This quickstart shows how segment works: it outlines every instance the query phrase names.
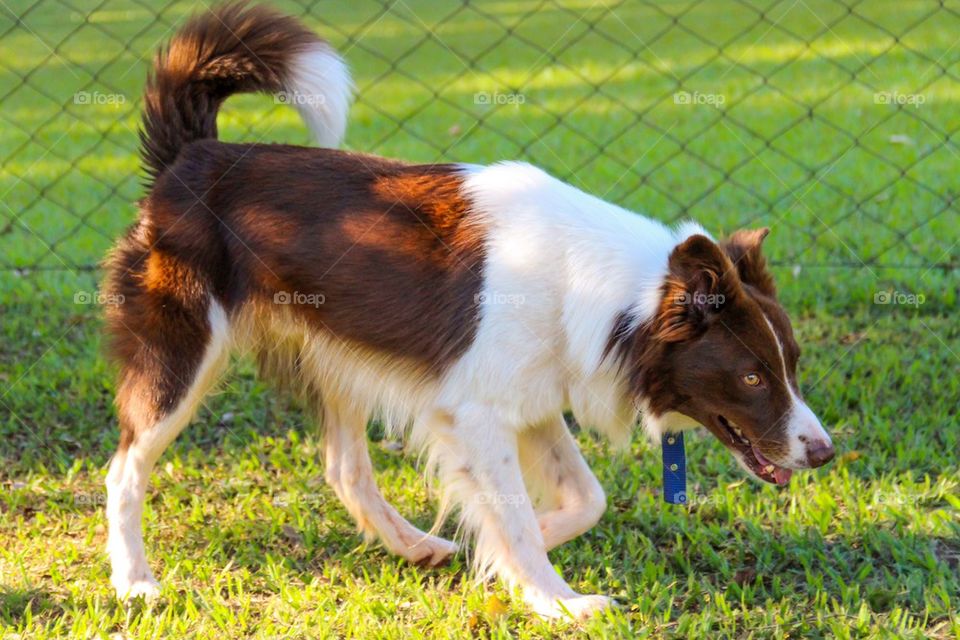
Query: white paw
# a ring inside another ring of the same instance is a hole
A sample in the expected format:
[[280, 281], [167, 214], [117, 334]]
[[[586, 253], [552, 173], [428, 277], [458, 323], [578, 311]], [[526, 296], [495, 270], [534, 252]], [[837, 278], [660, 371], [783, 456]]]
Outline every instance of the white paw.
[[530, 603], [536, 613], [547, 618], [572, 618], [578, 620], [586, 619], [595, 613], [611, 607], [616, 603], [613, 599], [603, 595], [577, 595], [572, 597], [562, 598], [550, 601], [539, 601]]
[[139, 597], [148, 602], [158, 598], [160, 591], [160, 584], [148, 573], [133, 579], [127, 579], [115, 577], [111, 577], [111, 582], [115, 589], [118, 599], [127, 601], [135, 599]]
[[458, 551], [459, 547], [456, 543], [431, 535], [427, 535], [400, 553], [411, 562], [423, 566], [435, 567], [442, 564]]

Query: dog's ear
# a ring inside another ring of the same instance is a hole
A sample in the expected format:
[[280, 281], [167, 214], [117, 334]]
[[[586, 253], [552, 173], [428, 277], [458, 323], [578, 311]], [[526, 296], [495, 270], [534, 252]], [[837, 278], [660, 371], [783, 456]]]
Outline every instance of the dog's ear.
[[693, 235], [677, 246], [669, 257], [669, 274], [662, 288], [663, 294], [656, 321], [655, 334], [658, 339], [665, 342], [677, 342], [693, 338], [704, 330], [712, 317], [719, 313], [742, 292], [740, 281], [735, 266], [716, 242], [702, 235]]
[[769, 233], [769, 227], [751, 230], [745, 229], [736, 231], [720, 244], [735, 266], [742, 282], [753, 286], [766, 295], [775, 296], [776, 292], [773, 278], [766, 266], [766, 261], [761, 250], [762, 243]]

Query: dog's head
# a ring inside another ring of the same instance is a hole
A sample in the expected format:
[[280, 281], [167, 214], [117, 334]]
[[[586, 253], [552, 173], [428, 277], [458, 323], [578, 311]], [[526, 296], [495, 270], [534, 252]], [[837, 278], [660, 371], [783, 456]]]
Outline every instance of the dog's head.
[[761, 244], [769, 230], [738, 231], [720, 244], [702, 235], [693, 235], [677, 246], [669, 257], [669, 273], [663, 285], [659, 308], [647, 330], [643, 353], [635, 363], [643, 369], [636, 389], [647, 407], [654, 428], [669, 428], [670, 419], [685, 416], [704, 426], [730, 450], [741, 465], [754, 476], [770, 483], [787, 484], [793, 469], [821, 467], [835, 455], [831, 439], [802, 398], [795, 374], [800, 353], [786, 313], [777, 300], [774, 284], [761, 253]]

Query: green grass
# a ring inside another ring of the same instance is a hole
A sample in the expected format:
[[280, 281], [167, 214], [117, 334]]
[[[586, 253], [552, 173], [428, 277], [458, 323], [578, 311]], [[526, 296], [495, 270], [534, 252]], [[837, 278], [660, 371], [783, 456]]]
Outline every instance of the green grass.
[[[658, 453], [638, 437], [627, 456], [581, 432], [579, 440], [609, 495], [609, 511], [594, 529], [550, 554], [576, 590], [613, 594], [621, 608], [584, 624], [539, 622], [497, 584], [473, 584], [462, 555], [448, 567], [428, 571], [407, 565], [356, 535], [349, 517], [322, 480], [317, 438], [295, 407], [257, 382], [244, 362], [161, 461], [146, 510], [149, 556], [167, 591], [156, 606], [125, 608], [112, 598], [104, 553], [103, 469], [117, 441], [110, 369], [101, 356], [100, 308], [74, 303], [75, 293], [96, 290], [98, 273], [89, 270], [133, 217], [138, 188], [135, 131], [146, 56], [192, 8], [174, 1], [155, 24], [145, 2], [110, 0], [75, 10], [51, 1], [4, 0], [0, 8], [0, 267], [0, 293], [0, 638], [179, 637], [579, 637], [957, 637], [960, 633], [960, 474], [958, 436], [957, 212], [945, 202], [956, 193], [957, 150], [946, 134], [960, 126], [958, 83], [938, 66], [958, 75], [957, 16], [931, 2], [869, 1], [847, 16], [835, 1], [762, 2], [768, 21], [736, 2], [483, 2], [468, 8], [435, 0], [400, 2], [382, 16], [377, 2], [322, 3], [308, 19], [345, 51], [362, 93], [350, 122], [348, 147], [422, 161], [528, 159], [592, 192], [664, 220], [692, 216], [717, 233], [746, 225], [770, 225], [768, 250], [805, 352], [801, 365], [804, 391], [842, 450], [837, 463], [796, 477], [783, 491], [745, 481], [730, 456], [706, 436], [689, 443], [692, 505], [671, 508], [658, 501]], [[307, 141], [294, 112], [261, 96], [231, 100], [219, 119], [224, 140]], [[430, 525], [437, 503], [412, 460], [373, 446], [379, 482], [389, 500], [421, 527]], [[877, 90], [924, 96], [924, 104], [899, 110], [873, 101]], [[674, 103], [676, 90], [723, 96], [725, 110]], [[921, 305], [874, 304], [875, 293], [892, 290], [925, 297]], [[523, 95], [524, 104], [492, 106], [475, 103], [478, 91]], [[124, 96], [118, 106], [74, 104], [78, 90]], [[679, 24], [647, 46], [677, 15]]]

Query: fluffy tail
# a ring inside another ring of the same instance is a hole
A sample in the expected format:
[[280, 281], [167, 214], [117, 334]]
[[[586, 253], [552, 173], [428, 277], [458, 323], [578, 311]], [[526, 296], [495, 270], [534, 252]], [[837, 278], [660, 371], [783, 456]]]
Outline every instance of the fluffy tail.
[[244, 3], [229, 3], [193, 18], [174, 36], [167, 48], [158, 52], [145, 91], [143, 122], [140, 137], [144, 167], [152, 182], [171, 165], [184, 145], [194, 140], [217, 137], [216, 115], [221, 103], [232, 94], [246, 92], [277, 92], [281, 101], [295, 105], [321, 146], [338, 147], [344, 133], [351, 90], [349, 73], [343, 61], [327, 43], [295, 19], [263, 6], [248, 6]]

